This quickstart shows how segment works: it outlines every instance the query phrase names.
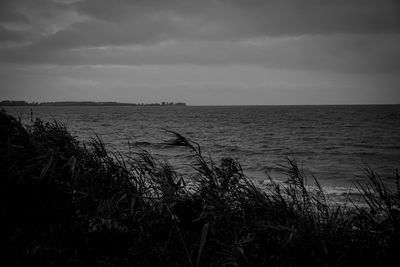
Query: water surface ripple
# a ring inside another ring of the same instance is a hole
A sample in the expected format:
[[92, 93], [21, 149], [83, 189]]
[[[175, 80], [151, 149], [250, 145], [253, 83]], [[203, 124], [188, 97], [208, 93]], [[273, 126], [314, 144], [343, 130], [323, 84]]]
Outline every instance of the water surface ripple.
[[367, 105], [363, 106], [215, 106], [159, 107], [155, 106], [131, 107], [6, 107], [11, 114], [19, 116], [27, 123], [30, 119], [30, 109], [37, 116], [45, 120], [57, 119], [65, 123], [74, 135], [84, 141], [96, 133], [101, 136], [110, 150], [125, 154], [137, 149], [145, 149], [172, 163], [184, 166], [188, 161], [188, 154], [181, 149], [162, 145], [170, 136], [164, 129], [173, 130], [199, 143], [216, 159], [224, 157], [232, 157], [239, 160], [248, 176], [257, 181], [265, 180], [267, 174], [280, 179], [278, 164], [285, 164], [285, 157], [295, 158], [310, 175], [315, 175], [326, 187], [339, 188], [352, 186], [353, 182], [365, 179], [362, 175], [363, 167], [370, 166], [385, 178], [393, 175], [395, 168], [400, 166], [400, 105]]

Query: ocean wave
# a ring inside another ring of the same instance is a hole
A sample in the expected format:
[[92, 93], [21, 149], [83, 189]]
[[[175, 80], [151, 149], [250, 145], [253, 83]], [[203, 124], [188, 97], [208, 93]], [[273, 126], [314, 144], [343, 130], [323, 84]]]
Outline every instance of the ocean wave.
[[[352, 202], [359, 204], [363, 204], [362, 194], [358, 188], [351, 187], [333, 186], [321, 186], [322, 191], [327, 199], [328, 201], [332, 201], [338, 204], [344, 204]], [[257, 185], [259, 188], [267, 193], [274, 189], [277, 186], [283, 190], [288, 187], [288, 182], [284, 180], [270, 178], [258, 181]], [[306, 185], [305, 188], [311, 195], [316, 194], [320, 192], [320, 188], [315, 185]]]
[[[355, 175], [360, 172], [361, 167], [369, 164], [375, 168], [384, 179], [392, 176], [392, 169], [399, 165], [399, 147], [400, 125], [393, 119], [400, 118], [400, 106], [355, 106], [315, 107], [311, 106], [273, 107], [188, 107], [184, 109], [169, 109], [164, 112], [157, 108], [134, 108], [139, 112], [132, 112], [133, 108], [73, 108], [33, 107], [34, 114], [40, 114], [45, 119], [52, 120], [53, 116], [61, 121], [68, 120], [71, 133], [79, 136], [78, 141], [87, 142], [96, 132], [113, 152], [130, 153], [136, 150], [150, 150], [166, 157], [178, 155], [185, 159], [188, 152], [185, 148], [165, 145], [162, 140], [170, 137], [167, 133], [155, 130], [164, 127], [174, 130], [200, 143], [204, 154], [209, 152], [216, 161], [222, 157], [233, 157], [241, 163], [246, 173], [254, 173], [257, 180], [265, 178], [265, 174], [285, 178], [279, 167], [262, 167], [266, 164], [284, 163], [287, 156], [297, 159], [306, 171], [310, 170], [322, 183], [338, 185], [350, 185], [358, 179]], [[24, 123], [30, 123], [30, 108], [10, 108], [13, 114], [22, 114]], [[334, 195], [341, 195], [348, 192], [341, 188], [328, 188], [327, 193]], [[251, 122], [244, 126], [238, 122]]]

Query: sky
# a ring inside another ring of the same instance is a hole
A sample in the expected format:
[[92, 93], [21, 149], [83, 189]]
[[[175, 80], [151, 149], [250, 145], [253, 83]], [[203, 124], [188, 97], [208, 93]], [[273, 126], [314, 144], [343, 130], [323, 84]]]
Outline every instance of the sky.
[[293, 105], [316, 104], [400, 104], [400, 1], [394, 0], [149, 0], [0, 0], [0, 100], [53, 101], [107, 101], [152, 103], [161, 101], [184, 102], [190, 105]]

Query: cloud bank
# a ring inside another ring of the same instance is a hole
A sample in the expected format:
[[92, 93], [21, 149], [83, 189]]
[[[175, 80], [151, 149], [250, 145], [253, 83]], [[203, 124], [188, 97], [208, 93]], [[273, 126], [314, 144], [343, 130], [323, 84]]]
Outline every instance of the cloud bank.
[[[3, 62], [71, 64], [126, 64], [130, 65], [151, 64], [254, 64], [281, 67], [311, 67], [338, 70], [381, 71], [397, 70], [399, 66], [396, 60], [389, 60], [399, 54], [396, 48], [400, 40], [400, 6], [398, 1], [357, 1], [321, 1], [309, 0], [305, 1], [219, 0], [190, 1], [184, 0], [137, 0], [133, 1], [121, 0], [109, 1], [105, 0], [51, 1], [6, 0], [1, 2], [0, 27], [0, 55]], [[349, 64], [349, 57], [353, 63]]]
[[[115, 72], [114, 66], [163, 66], [165, 70], [172, 66], [178, 66], [183, 70], [189, 65], [198, 67], [204, 74], [202, 85], [208, 78], [203, 66], [226, 68], [238, 66], [244, 69], [254, 67], [269, 70], [280, 70], [284, 73], [306, 72], [315, 78], [315, 84], [326, 84], [317, 77], [323, 72], [333, 76], [337, 73], [359, 77], [371, 76], [383, 83], [382, 77], [390, 77], [391, 93], [399, 82], [400, 62], [400, 2], [396, 0], [329, 0], [325, 1], [307, 0], [124, 0], [1, 0], [0, 5], [0, 64], [11, 66], [28, 66], [39, 65], [68, 66], [71, 74], [73, 66], [101, 66]], [[177, 76], [178, 84], [190, 84], [190, 77]], [[221, 85], [222, 80], [215, 79], [211, 81]], [[365, 81], [359, 80], [356, 84], [363, 85]], [[337, 79], [337, 86], [341, 86], [341, 80]], [[60, 79], [65, 83], [72, 80]]]

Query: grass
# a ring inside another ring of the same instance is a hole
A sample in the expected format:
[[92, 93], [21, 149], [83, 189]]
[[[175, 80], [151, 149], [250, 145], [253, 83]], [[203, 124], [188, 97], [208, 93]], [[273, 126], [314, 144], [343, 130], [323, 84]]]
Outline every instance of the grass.
[[387, 266], [396, 264], [400, 245], [400, 197], [399, 174], [395, 172], [393, 177], [397, 182], [397, 189], [392, 193], [373, 170], [365, 171], [370, 183], [359, 184], [359, 189], [368, 207], [332, 205], [316, 180], [312, 192], [307, 185], [307, 178], [293, 159], [285, 167], [287, 179], [285, 186], [273, 182], [267, 190], [261, 191], [245, 176], [239, 163], [227, 157], [216, 162], [211, 157], [203, 155], [200, 145], [174, 132], [170, 132], [173, 138], [169, 145], [186, 147], [193, 154], [195, 174], [180, 175], [170, 165], [154, 158], [146, 151], [139, 151], [127, 159], [122, 156], [108, 153], [102, 140], [96, 136], [85, 146], [71, 136], [64, 125], [57, 122], [45, 123], [38, 119], [29, 126], [23, 126], [19, 120], [1, 110], [0, 117], [0, 203], [1, 221], [6, 223], [0, 228], [4, 266], [198, 266]]

